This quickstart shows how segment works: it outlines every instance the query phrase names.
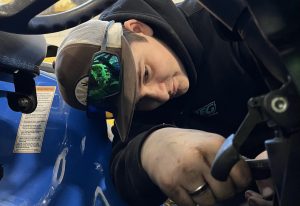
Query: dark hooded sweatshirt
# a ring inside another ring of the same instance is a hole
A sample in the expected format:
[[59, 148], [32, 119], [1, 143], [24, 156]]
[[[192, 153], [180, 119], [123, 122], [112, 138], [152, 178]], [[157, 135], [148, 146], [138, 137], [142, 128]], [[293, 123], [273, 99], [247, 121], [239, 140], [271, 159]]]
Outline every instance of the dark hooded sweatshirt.
[[[113, 128], [114, 136], [111, 164], [111, 173], [114, 184], [124, 199], [131, 205], [153, 206], [162, 204], [166, 197], [155, 184], [153, 184], [141, 165], [140, 156], [142, 144], [150, 133], [157, 129], [171, 125], [183, 128], [192, 128], [220, 134], [226, 137], [235, 132], [247, 112], [247, 102], [249, 98], [263, 93], [267, 90], [257, 71], [258, 65], [244, 42], [228, 41], [229, 37], [207, 11], [195, 0], [187, 0], [183, 3], [175, 6], [171, 0], [120, 0], [115, 4], [105, 11], [101, 17], [102, 20], [112, 20], [123, 22], [129, 19], [137, 19], [149, 25], [154, 31], [154, 36], [168, 45], [182, 62], [189, 78], [190, 84], [190, 89], [184, 96], [173, 99], [152, 112], [135, 112], [129, 139], [124, 143], [120, 141], [116, 128]], [[263, 148], [262, 140], [257, 136], [255, 141], [251, 141], [244, 149], [244, 154], [248, 156], [254, 155]]]

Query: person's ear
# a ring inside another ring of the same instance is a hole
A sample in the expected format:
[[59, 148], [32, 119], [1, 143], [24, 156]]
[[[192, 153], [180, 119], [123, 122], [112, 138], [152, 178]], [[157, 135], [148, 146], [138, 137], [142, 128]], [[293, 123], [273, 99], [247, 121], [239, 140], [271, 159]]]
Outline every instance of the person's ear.
[[129, 19], [131, 20], [128, 20], [124, 22], [124, 26], [127, 30], [137, 33], [143, 33], [145, 35], [149, 36], [153, 36], [153, 31], [151, 27], [144, 23], [140, 21], [133, 19]]

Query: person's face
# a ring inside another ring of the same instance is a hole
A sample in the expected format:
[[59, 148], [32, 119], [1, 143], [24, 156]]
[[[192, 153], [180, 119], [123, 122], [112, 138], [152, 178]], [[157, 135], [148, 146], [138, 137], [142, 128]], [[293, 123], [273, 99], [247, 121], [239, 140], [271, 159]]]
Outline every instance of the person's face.
[[187, 92], [189, 85], [189, 80], [180, 62], [167, 46], [150, 35], [140, 32], [137, 34], [144, 37], [147, 41], [135, 41], [131, 43], [131, 47], [137, 70], [138, 89], [136, 109], [141, 110], [152, 110], [158, 107], [172, 98], [177, 97]]

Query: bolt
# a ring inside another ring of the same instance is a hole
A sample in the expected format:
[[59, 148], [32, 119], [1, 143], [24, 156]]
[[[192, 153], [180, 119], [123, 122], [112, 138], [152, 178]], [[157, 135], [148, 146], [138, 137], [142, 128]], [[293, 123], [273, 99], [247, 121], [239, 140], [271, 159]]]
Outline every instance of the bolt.
[[20, 98], [18, 101], [18, 105], [21, 107], [25, 108], [28, 107], [28, 106], [30, 103], [28, 99], [26, 98]]
[[272, 99], [271, 103], [271, 107], [273, 110], [274, 111], [277, 113], [282, 113], [286, 111], [288, 107], [288, 100], [284, 97], [276, 97]]

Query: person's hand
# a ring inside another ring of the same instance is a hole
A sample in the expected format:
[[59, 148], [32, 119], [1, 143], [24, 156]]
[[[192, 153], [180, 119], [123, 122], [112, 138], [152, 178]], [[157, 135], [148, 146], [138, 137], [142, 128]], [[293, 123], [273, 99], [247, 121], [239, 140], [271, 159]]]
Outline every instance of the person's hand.
[[[267, 178], [269, 179], [260, 180], [256, 181], [256, 183], [258, 187], [260, 193], [255, 192], [251, 190], [247, 190], [245, 193], [245, 198], [246, 198], [249, 205], [250, 206], [271, 206], [273, 205], [273, 201], [270, 201], [266, 200], [273, 196], [274, 192], [273, 185], [271, 178]], [[266, 159], [268, 158], [267, 153], [265, 150], [254, 159]]]
[[[246, 187], [251, 179], [250, 171], [246, 163], [242, 160], [237, 163], [232, 169], [228, 180], [224, 182], [218, 181], [212, 177], [210, 172], [212, 163], [218, 150], [224, 141], [224, 138], [216, 134], [195, 130], [172, 128], [163, 128], [152, 133], [145, 142], [142, 148], [141, 157], [142, 164], [152, 181], [171, 199], [178, 205], [182, 206], [209, 205], [213, 205], [217, 201], [223, 200], [233, 196], [233, 195]], [[198, 187], [206, 183], [207, 186], [204, 191], [191, 195]]]
[[249, 206], [273, 206], [273, 201], [265, 200], [265, 198], [262, 194], [255, 192], [251, 190], [247, 190], [245, 193], [245, 196], [247, 200]]

